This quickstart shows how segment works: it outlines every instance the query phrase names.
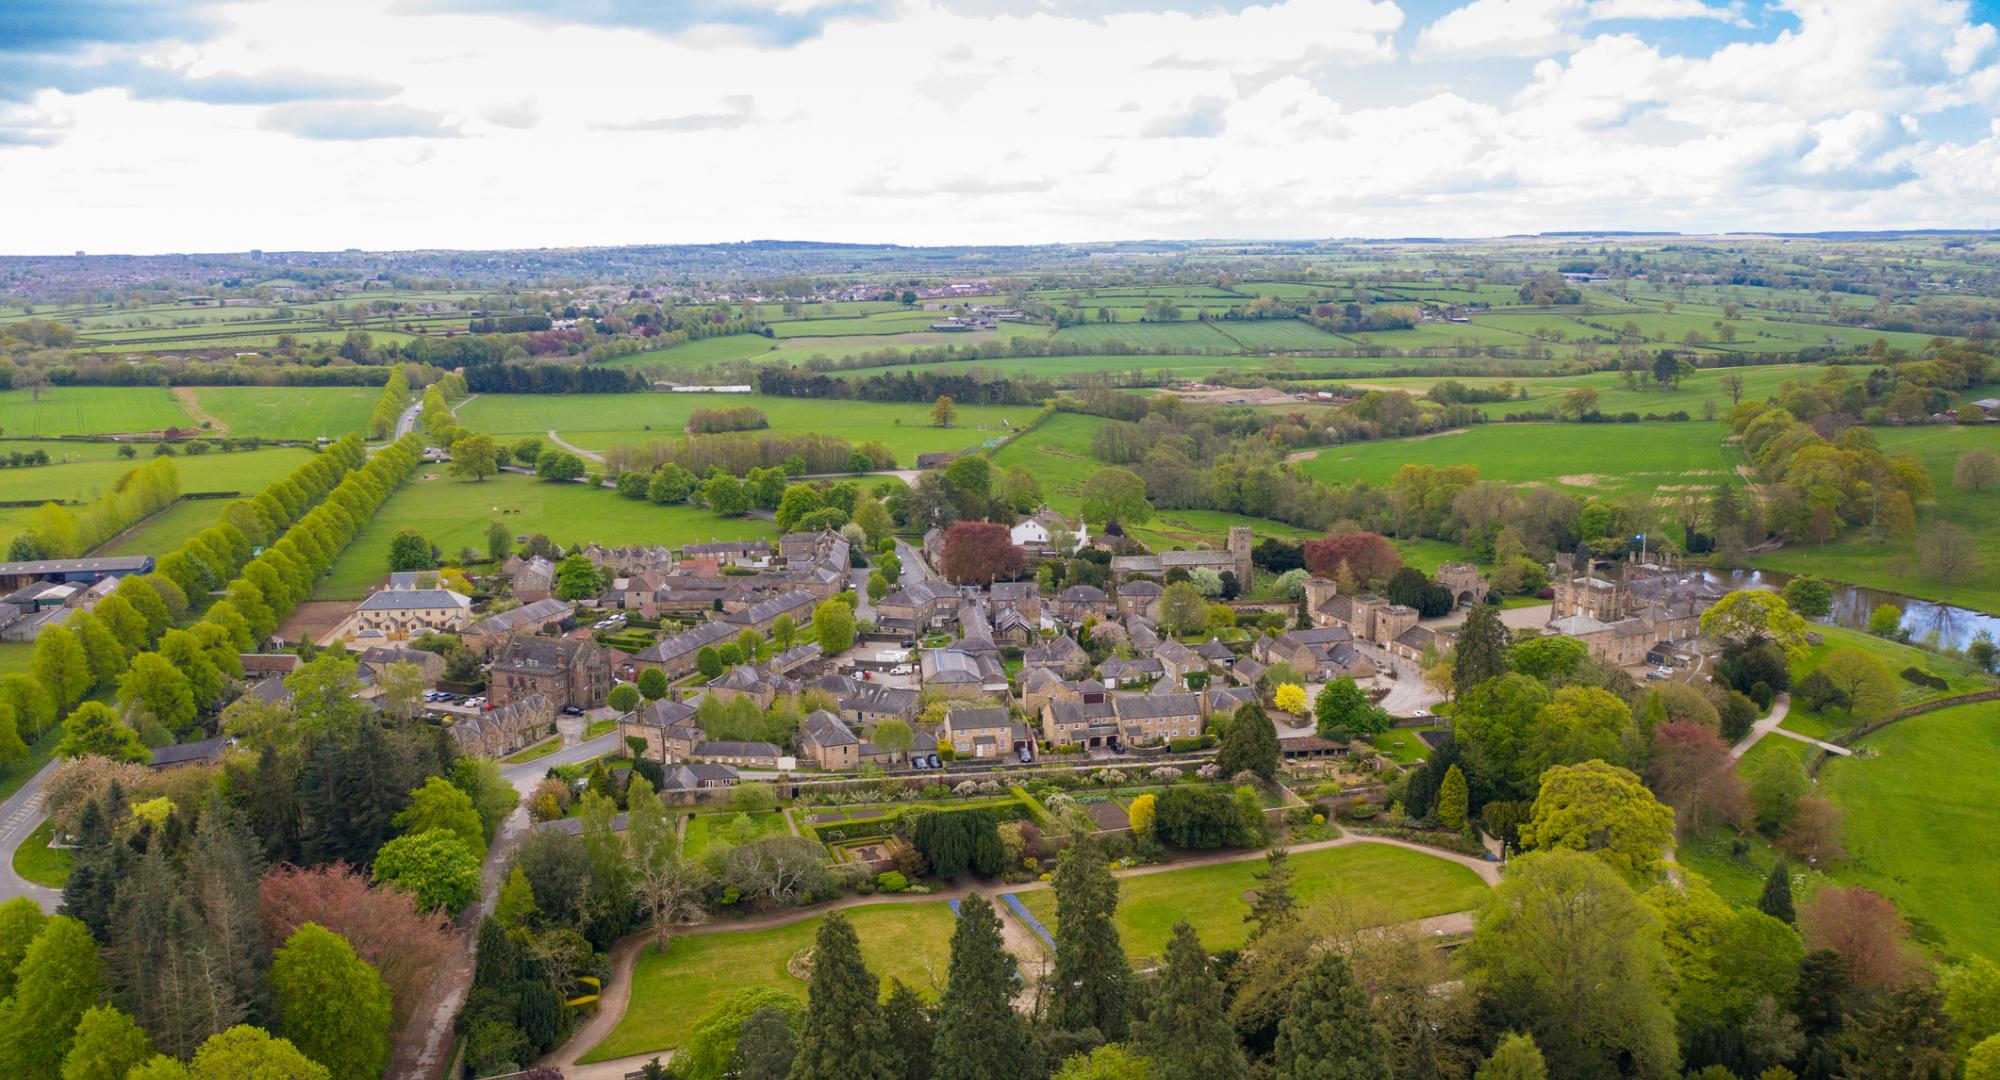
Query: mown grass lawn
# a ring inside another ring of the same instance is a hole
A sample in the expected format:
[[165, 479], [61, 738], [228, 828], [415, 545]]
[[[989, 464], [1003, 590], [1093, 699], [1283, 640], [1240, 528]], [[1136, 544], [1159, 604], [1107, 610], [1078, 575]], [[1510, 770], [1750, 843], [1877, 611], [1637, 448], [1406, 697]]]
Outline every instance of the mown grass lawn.
[[546, 534], [563, 546], [575, 543], [679, 545], [710, 540], [772, 538], [776, 529], [770, 522], [754, 518], [723, 518], [702, 507], [661, 505], [625, 498], [610, 490], [574, 483], [555, 483], [517, 474], [504, 474], [476, 482], [453, 479], [438, 465], [420, 468], [379, 510], [335, 564], [315, 595], [319, 599], [357, 599], [365, 595], [369, 585], [387, 578], [389, 545], [396, 530], [408, 524], [450, 556], [469, 546], [484, 559], [487, 525], [498, 520], [516, 535]]
[[769, 836], [789, 834], [789, 830], [782, 811], [773, 810], [753, 813], [722, 813], [694, 815], [688, 818], [683, 836], [683, 855], [691, 858], [699, 856], [718, 841], [736, 846]]
[[71, 850], [49, 847], [53, 834], [53, 820], [45, 820], [22, 842], [13, 855], [12, 864], [15, 873], [25, 880], [52, 889], [64, 888], [74, 863], [74, 854]]
[[[790, 974], [786, 964], [798, 951], [811, 947], [821, 919], [812, 918], [778, 928], [750, 931], [717, 930], [674, 937], [663, 950], [647, 950], [635, 966], [630, 1004], [622, 1021], [580, 1060], [586, 1063], [680, 1047], [701, 1019], [741, 989], [769, 986], [804, 998], [807, 985]], [[842, 912], [855, 928], [866, 964], [881, 980], [885, 994], [893, 976], [933, 999], [943, 980], [954, 917], [946, 902], [866, 905]]]
[[1371, 738], [1371, 744], [1398, 763], [1407, 764], [1427, 758], [1431, 748], [1419, 737], [1422, 731], [1438, 730], [1434, 728], [1393, 728]]
[[[1378, 903], [1399, 922], [1475, 908], [1487, 890], [1480, 877], [1467, 867], [1417, 851], [1380, 844], [1361, 844], [1294, 854], [1291, 858], [1295, 895], [1303, 907], [1337, 891]], [[1120, 901], [1116, 919], [1125, 949], [1134, 959], [1162, 955], [1176, 922], [1189, 921], [1209, 950], [1238, 949], [1248, 937], [1246, 893], [1258, 887], [1253, 875], [1265, 865], [1260, 858], [1156, 873], [1124, 876], [1119, 879]], [[1054, 893], [1044, 889], [1020, 893], [1023, 904], [1053, 933], [1056, 923]]]

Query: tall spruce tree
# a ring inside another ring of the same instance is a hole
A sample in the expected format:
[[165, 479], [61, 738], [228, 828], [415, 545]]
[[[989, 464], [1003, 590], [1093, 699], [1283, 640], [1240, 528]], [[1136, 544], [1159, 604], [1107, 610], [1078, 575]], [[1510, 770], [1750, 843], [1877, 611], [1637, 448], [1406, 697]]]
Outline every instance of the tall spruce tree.
[[961, 901], [952, 941], [947, 985], [938, 1005], [932, 1071], [936, 1080], [1028, 1080], [1044, 1076], [1043, 1056], [1025, 1017], [1012, 1008], [1018, 974], [1015, 960], [1004, 949], [999, 921], [989, 902], [975, 893]]
[[1765, 914], [1789, 924], [1795, 923], [1796, 917], [1787, 861], [1781, 857], [1776, 861], [1765, 882], [1757, 903], [1758, 909]]
[[845, 917], [834, 912], [825, 917], [816, 934], [806, 1013], [799, 1033], [790, 1075], [791, 1080], [888, 1080], [893, 1075], [885, 1048], [888, 1034], [878, 1004], [876, 976], [865, 968], [854, 929]]
[[1134, 1041], [1143, 1054], [1152, 1060], [1158, 1080], [1244, 1080], [1250, 1069], [1226, 1016], [1224, 987], [1208, 954], [1191, 926], [1183, 921], [1174, 927], [1162, 970], [1156, 980], [1144, 1023], [1138, 1026]]
[[890, 1076], [895, 1080], [932, 1080], [932, 1059], [935, 1025], [930, 1006], [911, 988], [898, 979], [892, 981], [891, 990], [881, 1009], [887, 1033], [885, 1048], [891, 1060]]
[[267, 1006], [264, 973], [270, 962], [270, 947], [264, 933], [259, 904], [259, 881], [265, 869], [257, 838], [251, 833], [240, 813], [218, 797], [211, 797], [204, 805], [186, 864], [186, 886], [205, 924], [206, 942], [220, 963], [237, 1000], [244, 1002], [251, 1017], [262, 1015]]
[[1345, 958], [1337, 952], [1324, 952], [1294, 991], [1290, 1015], [1280, 1023], [1274, 1054], [1274, 1073], [1278, 1080], [1391, 1080], [1384, 1033], [1374, 1018], [1367, 993], [1354, 979]]
[[1509, 671], [1509, 633], [1499, 617], [1498, 608], [1491, 604], [1480, 604], [1470, 610], [1453, 649], [1453, 688], [1459, 694], [1481, 683]]
[[1131, 974], [1114, 920], [1119, 887], [1097, 842], [1085, 835], [1072, 844], [1063, 856], [1052, 878], [1057, 914], [1053, 979], [1048, 1018], [1056, 1029], [1075, 1032], [1094, 1028], [1107, 1042], [1124, 1039], [1130, 1019]]
[[1244, 921], [1252, 924], [1247, 944], [1253, 946], [1266, 936], [1289, 928], [1297, 922], [1296, 899], [1292, 891], [1293, 876], [1288, 862], [1288, 852], [1282, 848], [1274, 848], [1266, 853], [1266, 866], [1253, 875], [1259, 886]]
[[1262, 707], [1255, 702], [1246, 702], [1235, 711], [1217, 754], [1216, 762], [1223, 776], [1234, 776], [1240, 772], [1248, 771], [1267, 781], [1275, 779], [1281, 750], [1274, 725]]

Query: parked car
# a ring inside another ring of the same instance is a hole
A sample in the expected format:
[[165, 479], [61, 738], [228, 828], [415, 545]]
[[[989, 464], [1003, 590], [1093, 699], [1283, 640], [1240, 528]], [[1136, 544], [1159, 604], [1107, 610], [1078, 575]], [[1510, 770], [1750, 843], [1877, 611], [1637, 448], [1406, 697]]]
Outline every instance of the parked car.
[[561, 711], [563, 715], [573, 717], [580, 717], [584, 715], [584, 710], [573, 705], [563, 707]]
[[1032, 763], [1032, 753], [1028, 748], [1024, 747], [1018, 750], [1019, 760], [1023, 763]]
[[940, 760], [937, 754], [931, 754], [927, 756], [928, 767], [935, 769], [941, 767]]

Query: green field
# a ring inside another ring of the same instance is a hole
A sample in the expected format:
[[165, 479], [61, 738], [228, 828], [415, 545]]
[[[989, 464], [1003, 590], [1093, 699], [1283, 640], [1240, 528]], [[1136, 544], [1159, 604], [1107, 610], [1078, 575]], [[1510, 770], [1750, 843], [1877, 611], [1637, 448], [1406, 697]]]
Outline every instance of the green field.
[[[683, 855], [690, 858], [698, 857], [713, 844], [719, 841], [733, 846], [767, 836], [784, 835], [789, 833], [784, 814], [774, 810], [750, 814], [716, 813], [691, 816], [686, 821], [682, 842]], [[749, 828], [741, 840], [737, 840], [737, 827], [739, 819], [747, 819]]]
[[[1038, 477], [1047, 504], [1058, 513], [1075, 516], [1080, 513], [1082, 485], [1105, 464], [1090, 456], [1091, 437], [1105, 421], [1100, 417], [1060, 412], [1033, 431], [1009, 443], [993, 455], [993, 464], [1000, 469], [1022, 467]], [[1273, 521], [1210, 510], [1176, 509], [1161, 511], [1144, 526], [1128, 526], [1129, 534], [1156, 549], [1188, 548], [1220, 543], [1232, 525], [1252, 526], [1258, 537], [1274, 536], [1285, 539], [1311, 538], [1317, 534]]]
[[1166, 348], [1237, 352], [1242, 346], [1218, 328], [1220, 324], [1201, 322], [1149, 322], [1108, 324], [1089, 323], [1067, 327], [1056, 331], [1053, 339], [1090, 348], [1101, 348], [1114, 342], [1141, 348]]
[[605, 366], [638, 368], [643, 369], [658, 365], [674, 368], [699, 368], [707, 365], [750, 358], [774, 348], [776, 343], [764, 336], [749, 333], [699, 339], [666, 349], [655, 349], [616, 358], [607, 362]]
[[2000, 612], [2000, 558], [1990, 539], [2000, 532], [2000, 492], [1963, 492], [1950, 483], [1955, 462], [1962, 452], [1978, 447], [2000, 451], [2000, 425], [1971, 426], [1926, 426], [1872, 429], [1884, 453], [1914, 452], [1922, 459], [1935, 487], [1936, 504], [1918, 507], [1918, 534], [1937, 521], [1955, 522], [1980, 539], [1980, 561], [1974, 576], [1962, 582], [1945, 582], [1925, 575], [1915, 556], [1915, 540], [1868, 544], [1864, 529], [1822, 546], [1796, 545], [1756, 557], [1751, 563], [1758, 568], [1813, 574], [1824, 578], [1946, 602], [1989, 612]]
[[682, 434], [690, 414], [699, 409], [754, 407], [765, 413], [772, 433], [818, 433], [841, 436], [856, 444], [872, 440], [882, 441], [905, 467], [912, 464], [918, 453], [958, 450], [1004, 436], [1033, 417], [1035, 408], [961, 405], [954, 427], [932, 427], [930, 404], [840, 401], [758, 395], [630, 393], [626, 394], [549, 396], [480, 394], [461, 409], [458, 416], [468, 427], [498, 435], [541, 434], [552, 428], [573, 444], [596, 451]]
[[378, 387], [207, 387], [191, 389], [200, 408], [221, 423], [229, 436], [240, 438], [291, 439], [338, 438], [350, 432], [367, 436], [366, 427], [383, 391]]
[[[745, 931], [723, 929], [677, 936], [662, 950], [646, 950], [634, 969], [630, 1002], [622, 1021], [580, 1060], [586, 1063], [675, 1048], [682, 1045], [699, 1021], [740, 989], [769, 986], [804, 998], [806, 985], [786, 969], [791, 957], [812, 945], [821, 919], [809, 918], [777, 928]], [[856, 930], [865, 962], [887, 991], [890, 978], [898, 978], [927, 997], [933, 997], [945, 978], [946, 944], [952, 932], [955, 917], [945, 902], [864, 905], [842, 912]]]
[[148, 432], [173, 427], [193, 427], [193, 423], [169, 390], [162, 388], [51, 387], [42, 391], [38, 402], [28, 390], [0, 390], [0, 434], [38, 436]]
[[1404, 464], [1477, 465], [1481, 479], [1517, 484], [1545, 484], [1578, 496], [1651, 491], [1656, 505], [1694, 496], [1704, 498], [1718, 484], [1734, 481], [1732, 452], [1723, 447], [1725, 428], [1713, 422], [1618, 424], [1488, 424], [1426, 437], [1351, 443], [1323, 449], [1301, 466], [1309, 475], [1347, 486], [1360, 479], [1378, 485], [1387, 483]]
[[577, 483], [553, 483], [517, 474], [503, 474], [477, 483], [449, 478], [440, 467], [421, 468], [386, 502], [337, 561], [315, 595], [319, 599], [357, 599], [386, 577], [389, 544], [396, 530], [405, 525], [415, 528], [452, 558], [464, 547], [471, 547], [484, 559], [486, 529], [491, 521], [500, 521], [519, 536], [543, 532], [562, 545], [594, 542], [609, 546], [641, 544], [677, 545], [702, 541], [774, 537], [775, 526], [757, 518], [722, 518], [701, 507], [660, 505], [624, 498], [610, 490]]
[[[1664, 414], [1681, 410], [1698, 419], [1704, 401], [1713, 401], [1720, 412], [1734, 403], [1720, 381], [1731, 373], [1743, 378], [1743, 400], [1759, 400], [1775, 394], [1782, 383], [1789, 380], [1817, 382], [1826, 369], [1816, 365], [1766, 365], [1734, 368], [1704, 368], [1686, 377], [1673, 390], [1654, 389], [1647, 371], [1640, 390], [1627, 389], [1622, 372], [1596, 372], [1580, 375], [1559, 375], [1542, 378], [1477, 376], [1452, 379], [1474, 389], [1489, 389], [1504, 383], [1528, 395], [1499, 402], [1480, 402], [1473, 406], [1495, 419], [1511, 414], [1555, 411], [1567, 393], [1582, 388], [1598, 392], [1598, 410], [1610, 416], [1625, 412]], [[1442, 377], [1373, 377], [1354, 385], [1354, 389], [1399, 389], [1414, 394], [1426, 394]], [[1866, 378], [1866, 369], [1854, 369], [1856, 378]]]
[[[1899, 706], [1909, 706], [1939, 698], [1982, 691], [1993, 687], [1995, 681], [1958, 657], [1941, 654], [1862, 632], [1833, 626], [1816, 625], [1812, 628], [1822, 636], [1821, 644], [1810, 646], [1806, 658], [1792, 665], [1795, 681], [1818, 667], [1828, 654], [1839, 649], [1858, 649], [1880, 659], [1892, 673], [1913, 667], [1945, 679], [1949, 687], [1942, 693], [1898, 677], [1896, 683], [1901, 692]], [[1781, 727], [1810, 737], [1825, 738], [1852, 727], [1855, 721], [1837, 709], [1826, 715], [1816, 714], [1795, 698]]]
[[[234, 491], [250, 497], [290, 473], [306, 460], [307, 451], [293, 448], [276, 448], [226, 453], [215, 451], [200, 456], [179, 455], [175, 459], [182, 492]], [[9, 500], [43, 499], [88, 502], [109, 489], [119, 476], [152, 459], [143, 449], [138, 459], [102, 458], [71, 464], [31, 467], [0, 472], [0, 488]], [[177, 546], [182, 540], [217, 520], [229, 499], [181, 501], [108, 544], [105, 554], [165, 553]], [[32, 508], [0, 508], [0, 550], [34, 513]]]
[[932, 324], [948, 317], [948, 313], [906, 310], [899, 308], [867, 314], [771, 321], [766, 325], [780, 338], [892, 334], [927, 331]]
[[1976, 952], [2000, 961], [2000, 906], [1992, 901], [2000, 885], [2000, 861], [1992, 858], [1992, 813], [2000, 792], [2000, 707], [1986, 703], [1946, 709], [1894, 724], [1862, 740], [1857, 746], [1871, 753], [1867, 758], [1829, 760], [1820, 775], [1820, 788], [1847, 811], [1846, 842], [1851, 860], [1834, 874], [1842, 883], [1863, 885], [1893, 897], [1922, 940], [1955, 956]]
[[[1359, 844], [1293, 854], [1289, 860], [1294, 878], [1294, 893], [1303, 908], [1335, 891], [1379, 903], [1400, 922], [1475, 908], [1487, 890], [1473, 870], [1442, 858], [1383, 844]], [[1161, 955], [1177, 921], [1189, 921], [1210, 951], [1240, 948], [1248, 936], [1246, 893], [1258, 887], [1253, 875], [1264, 867], [1260, 858], [1162, 872], [1121, 876], [1117, 922], [1126, 952], [1136, 959]], [[1056, 925], [1054, 892], [1045, 889], [1020, 893], [1023, 904], [1053, 933]]]

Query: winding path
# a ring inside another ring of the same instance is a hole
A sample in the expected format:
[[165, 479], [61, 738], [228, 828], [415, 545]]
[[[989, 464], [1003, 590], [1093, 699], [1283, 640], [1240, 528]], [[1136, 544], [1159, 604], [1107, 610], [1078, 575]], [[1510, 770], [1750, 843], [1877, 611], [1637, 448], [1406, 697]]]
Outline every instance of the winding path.
[[555, 429], [547, 429], [546, 436], [557, 446], [587, 460], [602, 464], [605, 460], [603, 454], [585, 449], [568, 442], [561, 437]]
[[1803, 742], [1840, 756], [1851, 756], [1854, 752], [1849, 748], [1784, 729], [1780, 726], [1788, 714], [1790, 699], [1789, 694], [1781, 694], [1774, 701], [1771, 713], [1766, 717], [1756, 722], [1748, 736], [1730, 750], [1731, 760], [1739, 760], [1759, 741], [1768, 734], [1775, 734]]
[[[620, 1080], [655, 1057], [670, 1057], [666, 1050], [582, 1065], [576, 1061], [618, 1027], [629, 1007], [635, 965], [654, 935], [646, 931], [632, 934], [615, 943], [610, 954], [610, 975], [596, 1011], [567, 1041], [536, 1064], [559, 1068], [569, 1080]], [[973, 884], [957, 885], [926, 894], [851, 896], [828, 904], [692, 928], [688, 933], [743, 933], [790, 925], [849, 908], [886, 904], [912, 904], [959, 900], [976, 893], [998, 896], [1047, 889], [1049, 883], [1039, 881], [997, 888]], [[1368, 843], [1400, 847], [1454, 862], [1472, 869], [1489, 886], [1499, 883], [1503, 867], [1498, 863], [1396, 839], [1345, 832], [1338, 838], [1288, 847], [1290, 853], [1297, 854]], [[1209, 854], [1116, 872], [1120, 879], [1183, 870], [1200, 866], [1262, 860], [1267, 852], [1260, 849]], [[1009, 947], [1027, 972], [1039, 954], [1038, 940], [1005, 903], [993, 904]], [[1474, 925], [1471, 911], [1460, 911], [1413, 921], [1422, 933], [1434, 936], [1468, 934]]]

